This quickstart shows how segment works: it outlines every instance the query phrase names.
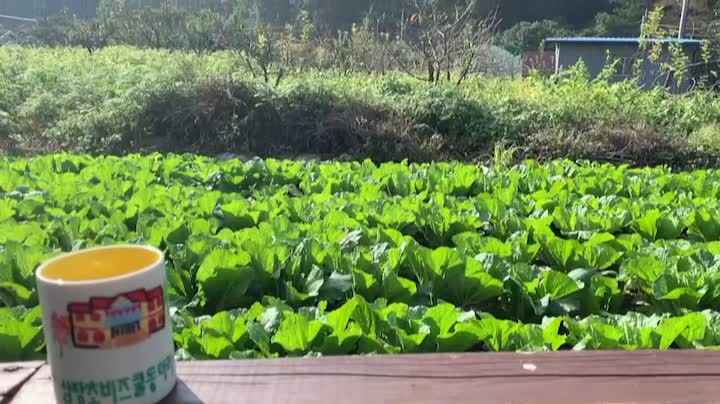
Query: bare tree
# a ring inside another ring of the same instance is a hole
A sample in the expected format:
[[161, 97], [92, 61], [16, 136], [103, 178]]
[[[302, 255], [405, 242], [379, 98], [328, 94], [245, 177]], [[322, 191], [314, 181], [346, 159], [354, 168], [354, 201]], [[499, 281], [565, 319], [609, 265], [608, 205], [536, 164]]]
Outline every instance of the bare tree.
[[[434, 0], [413, 0], [413, 9], [409, 16], [403, 13], [398, 40], [404, 45], [405, 55], [393, 53], [400, 68], [416, 77], [432, 82], [443, 80], [452, 81], [458, 84], [462, 83], [471, 73], [481, 71], [487, 68], [487, 59], [494, 40], [499, 21], [495, 12], [482, 19], [475, 18], [473, 12], [477, 0], [472, 0], [464, 6], [456, 6], [454, 11], [449, 13], [442, 10]], [[416, 73], [425, 70], [424, 74], [418, 77]]]
[[284, 77], [286, 71], [282, 65], [283, 59], [282, 48], [287, 46], [288, 33], [283, 29], [275, 29], [269, 25], [261, 22], [253, 24], [247, 24], [236, 15], [232, 15], [225, 23], [221, 37], [219, 41], [223, 47], [235, 53], [246, 66], [254, 78], [261, 77], [267, 83], [271, 83], [271, 76], [275, 75], [274, 82], [276, 87]]
[[67, 37], [69, 45], [78, 45], [84, 47], [92, 55], [97, 49], [101, 49], [107, 46], [111, 37], [115, 34], [116, 28], [112, 21], [108, 19], [102, 19], [98, 21], [86, 21], [73, 17], [73, 23], [67, 31]]

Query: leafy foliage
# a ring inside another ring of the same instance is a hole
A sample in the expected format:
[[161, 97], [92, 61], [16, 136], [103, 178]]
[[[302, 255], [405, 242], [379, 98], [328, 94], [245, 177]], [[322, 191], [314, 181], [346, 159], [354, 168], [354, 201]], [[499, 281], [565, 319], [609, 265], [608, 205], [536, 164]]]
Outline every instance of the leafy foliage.
[[599, 36], [639, 36], [641, 24], [644, 16], [652, 4], [652, 1], [622, 0], [613, 2], [612, 10], [599, 13], [595, 16], [594, 23], [588, 30], [591, 34]]
[[356, 162], [328, 163], [271, 160], [217, 161], [191, 154], [91, 158], [79, 155], [56, 154], [29, 159], [3, 158], [0, 162], [0, 284], [2, 359], [24, 359], [41, 355], [43, 347], [33, 272], [39, 263], [61, 252], [114, 243], [147, 243], [166, 252], [168, 292], [179, 358], [247, 358], [325, 354], [386, 353], [488, 350], [707, 348], [720, 346], [716, 310], [720, 301], [720, 238], [717, 207], [720, 196], [720, 173], [714, 170], [674, 173], [664, 168], [648, 169], [565, 161], [490, 167], [444, 163], [425, 164]]
[[556, 21], [550, 20], [544, 20], [542, 21], [536, 21], [532, 22], [524, 21], [517, 24], [505, 31], [498, 39], [499, 44], [508, 50], [516, 54], [520, 54], [524, 51], [529, 50], [536, 50], [540, 48], [546, 38], [553, 37], [570, 36], [570, 30]]
[[[470, 77], [460, 88], [452, 83], [424, 83], [394, 73], [381, 78], [358, 73], [347, 75], [313, 71], [287, 75], [278, 86], [274, 86], [278, 71], [271, 69], [268, 87], [253, 55], [248, 57], [258, 78], [254, 79], [241, 52], [215, 52], [209, 55], [118, 47], [101, 48], [90, 55], [85, 49], [38, 49], [8, 46], [0, 48], [0, 134], [5, 142], [15, 145], [16, 153], [58, 151], [105, 153], [151, 150], [201, 152], [206, 154], [229, 150], [274, 155], [273, 145], [295, 153], [356, 154], [382, 160], [387, 145], [375, 143], [406, 132], [420, 146], [390, 159], [412, 158], [420, 161], [423, 150], [434, 157], [475, 158], [496, 143], [524, 146], [534, 134], [548, 132], [576, 135], [597, 128], [646, 128], [642, 139], [653, 133], [656, 138], [685, 142], [688, 137], [695, 140], [720, 118], [720, 101], [709, 92], [701, 91], [677, 97], [662, 89], [644, 91], [630, 83], [591, 82], [575, 73], [551, 79]], [[708, 153], [718, 149], [704, 141], [696, 145]], [[257, 57], [278, 66], [259, 49]], [[408, 138], [398, 138], [395, 145], [408, 144]], [[608, 141], [624, 146], [621, 139]], [[631, 145], [641, 141], [630, 139]]]

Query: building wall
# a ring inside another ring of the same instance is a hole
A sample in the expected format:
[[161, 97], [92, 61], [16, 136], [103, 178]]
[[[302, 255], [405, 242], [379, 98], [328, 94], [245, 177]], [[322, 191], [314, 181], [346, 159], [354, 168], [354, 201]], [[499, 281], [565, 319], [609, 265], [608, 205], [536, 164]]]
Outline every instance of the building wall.
[[[667, 77], [661, 76], [659, 70], [659, 66], [650, 62], [645, 55], [640, 52], [637, 45], [631, 44], [607, 44], [603, 45], [595, 44], [560, 44], [556, 46], [558, 51], [556, 67], [556, 71], [566, 69], [575, 65], [582, 59], [593, 78], [598, 76], [607, 65], [609, 51], [612, 60], [621, 59], [621, 65], [612, 80], [615, 82], [624, 80], [632, 76], [636, 58], [644, 58], [643, 69], [641, 75], [641, 84], [647, 87], [661, 86], [665, 84]], [[687, 47], [685, 52], [692, 64], [699, 60], [699, 49], [691, 47]], [[691, 85], [691, 81], [687, 80], [677, 89], [682, 91]], [[661, 56], [661, 62], [668, 60], [669, 56], [667, 52]], [[693, 77], [693, 71], [688, 76]]]
[[578, 63], [581, 59], [589, 71], [592, 77], [596, 77], [603, 69], [607, 62], [607, 50], [610, 50], [613, 58], [626, 57], [631, 57], [637, 53], [637, 46], [618, 46], [614, 45], [605, 47], [587, 44], [563, 44], [557, 44], [559, 51], [556, 63], [556, 70], [563, 70], [571, 67]]

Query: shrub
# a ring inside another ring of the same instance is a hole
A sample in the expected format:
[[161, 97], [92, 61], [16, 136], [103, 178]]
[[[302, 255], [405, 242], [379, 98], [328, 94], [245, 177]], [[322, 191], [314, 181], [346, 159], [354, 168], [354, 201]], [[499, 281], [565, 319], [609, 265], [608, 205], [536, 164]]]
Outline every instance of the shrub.
[[667, 164], [673, 166], [682, 166], [692, 153], [685, 140], [664, 136], [646, 128], [626, 127], [594, 127], [588, 130], [579, 132], [571, 132], [560, 130], [544, 130], [530, 136], [525, 149], [527, 155], [544, 159], [567, 158], [640, 165], [655, 164]]
[[520, 54], [526, 50], [537, 50], [546, 38], [556, 36], [565, 36], [570, 34], [571, 30], [556, 21], [548, 20], [530, 22], [528, 21], [523, 21], [506, 30], [498, 39], [498, 44], [514, 54]]
[[[700, 91], [676, 96], [661, 88], [645, 92], [630, 82], [612, 84], [599, 80], [589, 81], [580, 67], [563, 76], [549, 79], [538, 77], [509, 79], [481, 76], [472, 78], [462, 85], [422, 82], [397, 73], [379, 77], [369, 74], [338, 75], [331, 72], [309, 72], [288, 75], [279, 85], [265, 83], [262, 77], [254, 78], [234, 51], [205, 54], [111, 46], [91, 53], [79, 48], [30, 48], [7, 46], [0, 49], [0, 137], [6, 139], [0, 147], [14, 153], [44, 152], [46, 147], [79, 152], [122, 154], [141, 150], [204, 152], [241, 151], [264, 155], [308, 153], [335, 155], [349, 153], [378, 159], [408, 157], [419, 161], [430, 157], [471, 159], [489, 153], [497, 143], [511, 146], [544, 145], [551, 149], [568, 150], [565, 142], [559, 145], [553, 137], [570, 135], [590, 139], [588, 156], [598, 151], [597, 128], [611, 128], [618, 133], [643, 134], [659, 139], [676, 140], [701, 153], [717, 153], [710, 145], [718, 145], [716, 122], [720, 121], [720, 100], [710, 92]], [[633, 143], [638, 156], [642, 150], [654, 153], [659, 150], [647, 142]]]
[[692, 133], [688, 139], [689, 144], [698, 150], [711, 153], [720, 154], [720, 126], [716, 123], [708, 123]]

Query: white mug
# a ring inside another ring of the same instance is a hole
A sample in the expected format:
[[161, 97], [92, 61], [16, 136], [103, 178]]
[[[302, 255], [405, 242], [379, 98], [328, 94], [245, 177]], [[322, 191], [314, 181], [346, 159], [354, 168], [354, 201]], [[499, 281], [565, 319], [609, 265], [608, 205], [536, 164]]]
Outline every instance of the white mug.
[[87, 249], [58, 256], [40, 265], [36, 273], [48, 359], [51, 370], [57, 403], [88, 404], [134, 404], [157, 403], [170, 394], [176, 383], [173, 336], [167, 304], [164, 258], [162, 252], [152, 247], [136, 245], [120, 245]]

